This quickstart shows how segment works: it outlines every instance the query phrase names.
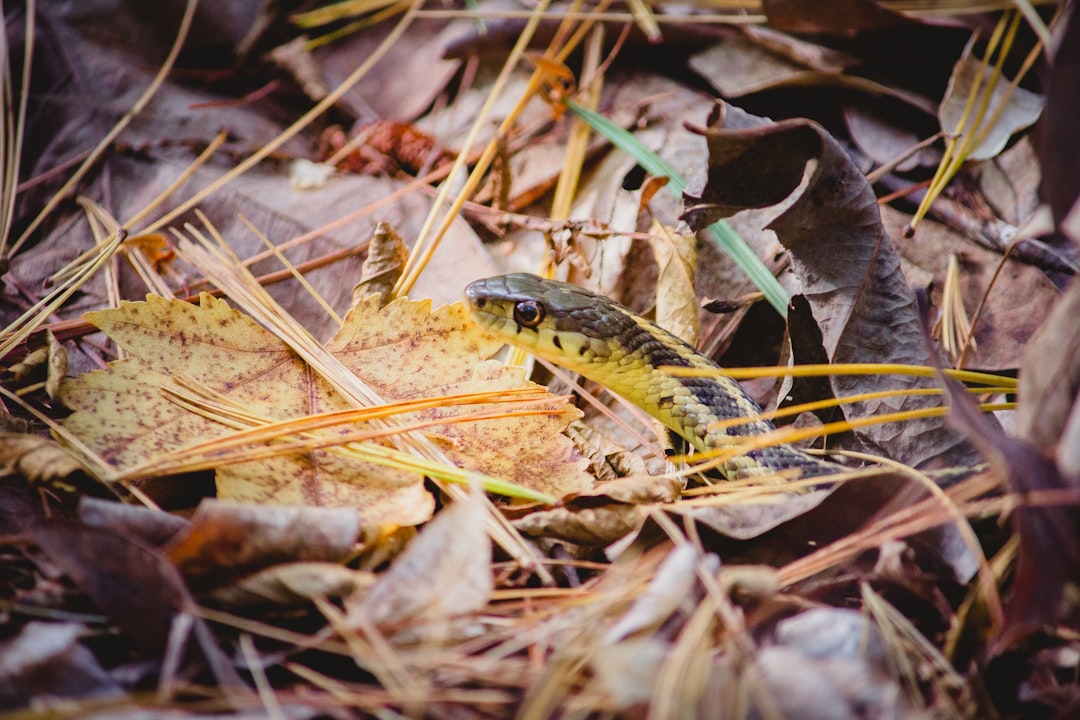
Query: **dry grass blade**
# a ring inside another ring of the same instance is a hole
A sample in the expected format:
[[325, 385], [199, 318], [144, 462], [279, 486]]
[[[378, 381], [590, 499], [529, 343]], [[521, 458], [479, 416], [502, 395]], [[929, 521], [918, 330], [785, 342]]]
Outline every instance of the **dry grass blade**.
[[0, 333], [0, 357], [4, 357], [19, 345], [36, 329], [42, 325], [86, 282], [99, 271], [112, 256], [126, 238], [126, 232], [121, 228], [108, 242], [100, 245], [87, 257], [77, 258], [66, 270], [65, 274], [67, 278], [50, 293], [36, 303]]
[[864, 582], [860, 584], [864, 607], [886, 641], [887, 658], [892, 666], [894, 674], [900, 677], [908, 689], [908, 694], [922, 705], [920, 688], [927, 680], [934, 688], [934, 697], [947, 704], [955, 717], [967, 716], [971, 712], [972, 701], [968, 693], [965, 681], [944, 656], [909, 620]]
[[[704, 463], [694, 463], [693, 471], [704, 472], [720, 466], [730, 460], [753, 451], [785, 443], [796, 443], [803, 440], [820, 438], [856, 429], [892, 423], [901, 423], [923, 418], [946, 417], [950, 410], [946, 407], [937, 407], [891, 413], [884, 413], [870, 417], [826, 423], [820, 426], [801, 429], [781, 428], [765, 434], [750, 436], [744, 441], [732, 447], [727, 447], [706, 452], [698, 452], [691, 456], [676, 456], [671, 460], [687, 462], [704, 459]], [[984, 412], [1014, 409], [1016, 403], [985, 403], [978, 406]], [[777, 476], [777, 482], [786, 482], [782, 476]]]
[[[397, 469], [425, 474], [436, 480], [467, 486], [477, 481], [489, 492], [551, 505], [557, 500], [552, 496], [449, 464], [420, 459], [413, 455], [364, 441], [390, 438], [399, 433], [420, 431], [434, 425], [485, 420], [533, 414], [551, 414], [551, 410], [529, 408], [544, 397], [536, 391], [508, 391], [440, 397], [275, 421], [258, 416], [208, 389], [188, 384], [191, 394], [168, 390], [174, 402], [192, 412], [238, 430], [233, 434], [194, 445], [151, 459], [143, 465], [132, 467], [110, 477], [110, 481], [128, 483], [147, 478], [204, 470], [320, 449], [330, 449], [363, 460]], [[469, 413], [452, 417], [404, 423], [399, 427], [387, 427], [372, 431], [358, 431], [319, 436], [317, 430], [387, 418], [421, 409], [491, 403], [521, 405], [521, 409]]]
[[[663, 367], [664, 371], [674, 377], [706, 377], [719, 375], [740, 380], [767, 377], [811, 377], [841, 375], [867, 375], [894, 374], [933, 378], [938, 373], [937, 369], [931, 366], [887, 363], [836, 363], [832, 364], [810, 364], [787, 367], [761, 367], [727, 368], [712, 370], [702, 370], [672, 366]], [[961, 382], [986, 385], [994, 387], [1001, 386], [1015, 388], [1016, 382], [1014, 378], [988, 373], [950, 369], [946, 368], [944, 372], [946, 376]]]
[[18, 94], [19, 101], [17, 110], [13, 112], [15, 106], [11, 63], [7, 38], [6, 17], [0, 19], [0, 93], [3, 98], [3, 111], [0, 115], [0, 170], [3, 174], [1, 183], [2, 191], [0, 202], [0, 259], [6, 260], [16, 249], [7, 250], [7, 242], [13, 225], [28, 102], [34, 45], [36, 2], [30, 0], [25, 9], [26, 23], [24, 33], [26, 39], [22, 64], [23, 71]]

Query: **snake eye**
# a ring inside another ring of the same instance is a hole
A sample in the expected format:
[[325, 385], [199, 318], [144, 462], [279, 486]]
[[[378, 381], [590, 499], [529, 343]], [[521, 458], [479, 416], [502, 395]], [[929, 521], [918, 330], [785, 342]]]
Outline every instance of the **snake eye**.
[[514, 308], [514, 320], [520, 325], [527, 328], [535, 328], [544, 318], [545, 312], [543, 306], [532, 300], [525, 300], [517, 303]]

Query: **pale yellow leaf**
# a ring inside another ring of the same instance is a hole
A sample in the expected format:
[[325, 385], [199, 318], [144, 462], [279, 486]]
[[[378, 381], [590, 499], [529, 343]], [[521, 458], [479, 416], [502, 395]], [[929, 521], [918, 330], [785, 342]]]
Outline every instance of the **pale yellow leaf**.
[[[122, 471], [151, 462], [159, 456], [233, 433], [233, 429], [180, 407], [161, 391], [180, 388], [177, 379], [194, 381], [259, 418], [282, 420], [349, 408], [348, 404], [276, 337], [222, 301], [203, 294], [200, 306], [151, 296], [144, 303], [123, 303], [119, 309], [90, 313], [87, 318], [128, 351], [132, 357], [63, 384], [62, 399], [76, 411], [65, 423], [66, 428], [97, 452], [111, 466]], [[373, 298], [356, 305], [328, 348], [388, 402], [464, 392], [531, 387], [519, 374], [487, 361], [499, 343], [476, 330], [460, 303], [430, 311], [430, 302], [395, 301], [381, 310]], [[218, 497], [243, 501], [355, 508], [368, 526], [412, 525], [430, 518], [434, 503], [419, 474], [391, 469], [330, 450], [315, 450], [217, 468]], [[582, 462], [561, 432], [580, 413], [564, 401], [553, 397], [540, 405], [543, 415], [498, 418], [482, 422], [439, 425], [429, 430], [448, 439], [452, 461], [463, 467], [560, 495], [589, 486]], [[484, 409], [485, 405], [418, 412], [402, 420], [436, 419]], [[356, 424], [325, 432], [355, 432]]]
[[691, 345], [697, 344], [700, 327], [700, 319], [694, 281], [697, 265], [697, 242], [695, 234], [681, 235], [655, 221], [650, 231], [651, 244], [658, 267], [656, 314], [657, 323]]

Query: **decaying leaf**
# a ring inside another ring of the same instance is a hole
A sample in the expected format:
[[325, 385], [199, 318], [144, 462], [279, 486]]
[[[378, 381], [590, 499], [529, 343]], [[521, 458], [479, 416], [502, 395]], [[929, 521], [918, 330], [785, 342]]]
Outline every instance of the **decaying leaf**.
[[[972, 160], [986, 160], [999, 154], [1014, 133], [1030, 126], [1038, 119], [1043, 107], [1043, 97], [1022, 88], [1010, 86], [1009, 78], [1001, 76], [995, 77], [994, 68], [971, 54], [975, 42], [970, 42], [955, 66], [949, 86], [938, 110], [942, 131], [948, 135], [970, 136], [966, 157]], [[992, 94], [983, 112], [981, 98], [992, 87]], [[974, 109], [967, 109], [973, 89], [977, 94]], [[981, 113], [982, 122], [976, 125]]]
[[[821, 338], [819, 347], [799, 347], [794, 338], [811, 336], [792, 331], [795, 359], [806, 353], [818, 357], [822, 351], [832, 363], [879, 362], [933, 365], [933, 359], [924, 342], [913, 293], [903, 277], [898, 254], [884, 230], [873, 191], [837, 142], [814, 122], [799, 120], [772, 123], [720, 104], [704, 130], [710, 153], [709, 179], [699, 197], [687, 195], [687, 221], [697, 230], [739, 210], [777, 204], [800, 186], [807, 163], [815, 159], [816, 165], [800, 197], [769, 225], [788, 249]], [[859, 434], [877, 452], [917, 467], [973, 465], [979, 456], [938, 418], [874, 426]], [[900, 377], [874, 377], [830, 376], [829, 381], [838, 398], [864, 391], [932, 387], [934, 381]], [[906, 397], [865, 402], [843, 409], [849, 418], [939, 405], [933, 396]]]
[[656, 322], [692, 346], [697, 344], [700, 328], [700, 315], [696, 297], [694, 280], [697, 267], [697, 238], [695, 234], [681, 235], [655, 221], [650, 231], [651, 244], [658, 268], [656, 312]]
[[473, 496], [465, 501], [456, 503], [436, 516], [368, 592], [356, 595], [347, 606], [352, 623], [390, 624], [408, 620], [416, 623], [445, 621], [449, 618], [478, 610], [487, 604], [494, 586], [491, 565], [491, 543], [484, 527], [485, 510], [480, 498]]
[[654, 696], [656, 678], [664, 663], [671, 653], [671, 643], [659, 638], [648, 637], [629, 639], [616, 645], [598, 647], [590, 664], [601, 686], [618, 708], [628, 709], [647, 702]]
[[349, 509], [263, 506], [208, 499], [202, 503], [193, 518], [191, 526], [172, 542], [165, 552], [194, 590], [205, 590], [233, 582], [238, 578], [281, 563], [312, 562], [341, 562], [352, 552], [361, 530], [358, 515]]
[[15, 387], [21, 387], [44, 378], [46, 394], [50, 397], [54, 397], [67, 372], [67, 351], [57, 340], [52, 332], [44, 332], [46, 344], [40, 347], [36, 347], [18, 362], [0, 372], [0, 380]]
[[623, 477], [648, 474], [645, 463], [641, 457], [613, 442], [604, 435], [582, 422], [575, 421], [569, 425], [565, 432], [588, 462], [588, 472], [600, 482], [604, 483]]
[[11, 433], [0, 433], [0, 477], [8, 475], [20, 475], [30, 482], [49, 483], [66, 478], [84, 470], [83, 466], [72, 454], [52, 440], [34, 435]]
[[1080, 486], [1075, 440], [1080, 434], [1077, 399], [1080, 395], [1080, 364], [1076, 361], [1080, 338], [1075, 320], [1080, 301], [1080, 285], [1074, 283], [1031, 345], [1020, 374], [1023, 379], [1021, 398], [1017, 413], [1017, 439], [990, 425], [967, 395], [950, 383], [951, 420], [978, 445], [1006, 487], [1024, 501], [1041, 494], [1057, 495], [1058, 501], [1045, 504], [1022, 502], [1013, 515], [1020, 544], [1011, 597], [1006, 607], [1006, 627], [1000, 630], [1000, 643], [1005, 647], [1026, 637], [1039, 628], [1061, 622], [1074, 624], [1080, 616], [1080, 509], [1065, 498], [1075, 498]]
[[[1080, 136], [1075, 131], [1075, 119], [1080, 111], [1080, 18], [1074, 10], [1055, 28], [1059, 34], [1053, 65], [1054, 70], [1049, 79], [1046, 110], [1039, 151], [1044, 196], [1052, 211], [1054, 222], [1061, 225], [1073, 209], [1080, 194], [1080, 179], [1074, 171], [1080, 158]], [[1073, 235], [1073, 243], [1080, 242], [1080, 235]]]
[[[660, 566], [645, 591], [638, 595], [630, 609], [625, 613], [604, 633], [603, 640], [605, 644], [616, 645], [632, 635], [653, 631], [669, 618], [680, 606], [693, 607], [693, 591], [697, 581], [698, 564], [704, 561], [698, 549], [688, 542], [677, 546], [671, 551]], [[712, 554], [708, 561], [714, 572], [719, 565], [719, 558]]]
[[1019, 379], [1019, 393], [1022, 400], [1017, 409], [1017, 435], [1049, 455], [1056, 455], [1062, 464], [1062, 469], [1080, 480], [1080, 450], [1077, 436], [1068, 437], [1064, 434], [1069, 428], [1073, 432], [1080, 432], [1077, 428], [1080, 404], [1080, 333], [1077, 319], [1080, 315], [1080, 283], [1074, 282], [1027, 346]]
[[557, 538], [583, 545], [609, 545], [639, 528], [654, 505], [675, 502], [683, 486], [682, 481], [646, 475], [638, 475], [605, 482], [595, 489], [566, 497], [559, 507], [548, 510], [536, 510], [514, 521], [515, 528], [526, 534], [541, 537]]
[[134, 641], [147, 649], [161, 651], [166, 647], [174, 619], [191, 601], [180, 575], [161, 553], [128, 538], [104, 530], [55, 523], [33, 527], [30, 532], [32, 538], [94, 601], [98, 608], [104, 613]]
[[285, 609], [306, 604], [316, 598], [338, 599], [357, 591], [361, 587], [369, 587], [374, 580], [374, 575], [349, 569], [339, 564], [318, 562], [298, 562], [279, 564], [244, 578], [235, 584], [215, 590], [209, 596], [214, 602], [233, 609], [255, 609], [271, 607], [277, 609]]
[[380, 293], [385, 304], [392, 298], [392, 289], [400, 276], [409, 253], [402, 239], [389, 223], [380, 222], [371, 238], [367, 257], [363, 264], [360, 280], [353, 289], [353, 304], [359, 303], [368, 295]]
[[[908, 696], [901, 692], [896, 681], [887, 672], [880, 645], [863, 617], [857, 612], [830, 608], [808, 612], [781, 622], [776, 630], [779, 643], [762, 648], [753, 661], [764, 682], [760, 694], [752, 694], [753, 702], [763, 711], [769, 707], [786, 717], [847, 718], [862, 715], [873, 717], [905, 717], [915, 713]], [[745, 687], [751, 678], [747, 677], [740, 684]], [[805, 626], [797, 630], [791, 627], [797, 624]]]
[[871, 30], [898, 26], [915, 22], [903, 14], [885, 7], [873, 0], [841, 0], [831, 4], [829, 13], [821, 13], [819, 9], [798, 0], [764, 0], [763, 8], [768, 17], [770, 26], [790, 32], [852, 34], [859, 30]]
[[[537, 387], [523, 379], [519, 369], [508, 368], [495, 361], [485, 362], [501, 344], [477, 329], [461, 302], [431, 310], [429, 301], [398, 300], [379, 310], [371, 297], [350, 312], [341, 330], [326, 346], [385, 399], [411, 399], [434, 396]], [[460, 466], [506, 480], [559, 497], [592, 487], [584, 471], [585, 463], [561, 431], [582, 413], [563, 399], [554, 398], [542, 405], [550, 414], [499, 417], [488, 420], [431, 426], [429, 432], [451, 440], [448, 456]], [[463, 410], [450, 407], [415, 413], [418, 419], [450, 419]]]
[[11, 709], [29, 706], [33, 701], [41, 702], [43, 698], [60, 699], [114, 699], [123, 696], [121, 687], [100, 664], [90, 649], [78, 642], [85, 633], [85, 628], [79, 623], [34, 621], [25, 625], [17, 635], [0, 644], [0, 708]]
[[[132, 356], [63, 385], [63, 400], [77, 411], [65, 422], [66, 428], [96, 450], [107, 463], [121, 471], [152, 462], [163, 454], [227, 435], [231, 429], [175, 404], [162, 390], [182, 391], [179, 379], [207, 388], [253, 415], [277, 421], [350, 407], [277, 338], [222, 301], [203, 294], [200, 306], [150, 296], [143, 303], [125, 303], [118, 309], [91, 313], [89, 318]], [[498, 342], [477, 332], [460, 303], [430, 311], [430, 302], [395, 301], [381, 310], [371, 298], [355, 307], [327, 347], [386, 400], [404, 400], [466, 392], [532, 387], [518, 373], [484, 361], [498, 349]], [[409, 526], [429, 518], [433, 503], [420, 475], [369, 463], [329, 449], [219, 467], [216, 477], [220, 499], [355, 508], [367, 524]], [[465, 468], [531, 486], [557, 496], [588, 487], [582, 463], [561, 431], [579, 412], [553, 397], [545, 414], [432, 426], [429, 431], [448, 439], [450, 458]], [[410, 420], [447, 420], [474, 408], [438, 408], [413, 414]], [[346, 434], [355, 426], [332, 431]]]
[[190, 521], [178, 515], [140, 506], [102, 500], [90, 497], [82, 497], [78, 505], [79, 518], [85, 527], [110, 531], [137, 539], [151, 546], [160, 547], [172, 540], [191, 525]]

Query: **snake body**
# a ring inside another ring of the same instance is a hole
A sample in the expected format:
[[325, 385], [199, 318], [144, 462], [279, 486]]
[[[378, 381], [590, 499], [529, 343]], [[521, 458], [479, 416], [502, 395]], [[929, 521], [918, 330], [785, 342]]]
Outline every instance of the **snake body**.
[[[717, 365], [677, 337], [608, 298], [572, 285], [521, 272], [475, 281], [466, 288], [466, 296], [473, 318], [491, 333], [554, 364], [581, 374], [630, 400], [702, 452], [737, 445], [748, 436], [767, 433], [775, 429], [771, 423], [758, 417], [762, 411], [735, 380], [721, 376], [683, 378], [670, 375], [661, 368], [669, 366], [719, 370]], [[840, 467], [812, 456], [788, 444], [752, 450], [728, 461], [720, 468], [728, 479], [738, 479], [796, 469], [805, 477], [835, 473]], [[710, 429], [710, 424], [730, 419], [748, 419], [745, 423]]]

